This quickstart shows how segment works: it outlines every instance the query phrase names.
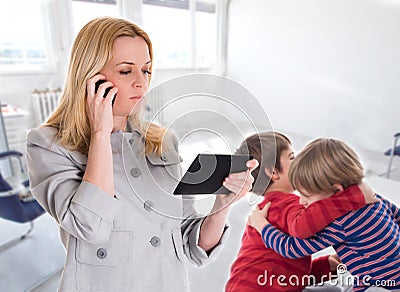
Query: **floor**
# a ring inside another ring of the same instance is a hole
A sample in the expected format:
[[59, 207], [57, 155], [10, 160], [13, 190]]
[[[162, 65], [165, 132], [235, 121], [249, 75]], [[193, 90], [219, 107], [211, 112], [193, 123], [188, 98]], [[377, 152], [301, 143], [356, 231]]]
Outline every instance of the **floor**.
[[[0, 250], [0, 290], [7, 292], [33, 291], [38, 292], [56, 292], [61, 273], [57, 273], [43, 284], [31, 289], [41, 278], [52, 272], [57, 270], [62, 266], [65, 256], [64, 251], [59, 239], [57, 227], [51, 217], [46, 214], [36, 219], [33, 233], [26, 239], [12, 247]], [[222, 291], [229, 274], [229, 268], [239, 248], [241, 235], [244, 228], [245, 219], [252, 208], [251, 197], [242, 200], [232, 207], [228, 220], [231, 227], [228, 244], [222, 250], [217, 260], [202, 268], [189, 267], [191, 287], [191, 292]], [[366, 180], [377, 192], [390, 195], [390, 199], [400, 204], [400, 159], [395, 159], [393, 172], [390, 181], [381, 175], [386, 171], [388, 159], [380, 153], [373, 152], [357, 149], [366, 168]], [[0, 219], [0, 244], [23, 233], [29, 228], [29, 224], [16, 224]], [[224, 147], [217, 149], [213, 140], [201, 140], [201, 143], [186, 145], [182, 154], [183, 158], [189, 157], [190, 153], [205, 152], [222, 151]], [[302, 137], [288, 133], [292, 139], [295, 150], [301, 149], [310, 138]]]

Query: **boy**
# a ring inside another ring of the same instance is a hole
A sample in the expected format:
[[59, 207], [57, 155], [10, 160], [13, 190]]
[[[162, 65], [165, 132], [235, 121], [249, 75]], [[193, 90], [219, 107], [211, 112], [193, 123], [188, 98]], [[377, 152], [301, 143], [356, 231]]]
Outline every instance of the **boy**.
[[[319, 233], [307, 239], [301, 239], [289, 236], [272, 226], [266, 218], [268, 212], [268, 206], [262, 210], [256, 209], [249, 218], [249, 224], [260, 233], [266, 246], [273, 249], [283, 256], [291, 258], [299, 258], [312, 254], [329, 246], [333, 246], [345, 268], [355, 277], [354, 286], [354, 291], [363, 291], [372, 286], [378, 286], [392, 290], [400, 288], [400, 210], [392, 203], [378, 196], [381, 199], [337, 219]], [[346, 144], [338, 140], [320, 138], [308, 144], [305, 148], [296, 158], [290, 167], [289, 178], [291, 183], [301, 194], [300, 202], [307, 208], [341, 191], [350, 189], [355, 184], [360, 183], [363, 177], [363, 168], [355, 152]]]
[[[266, 132], [251, 136], [244, 141], [238, 150], [237, 154], [249, 154], [260, 162], [259, 168], [255, 169], [252, 174], [255, 179], [253, 186], [253, 192], [264, 196], [264, 201], [258, 205], [262, 207], [268, 202], [272, 202], [269, 219], [275, 226], [284, 231], [299, 236], [309, 236], [325, 227], [336, 218], [365, 205], [364, 198], [357, 186], [353, 186], [348, 190], [319, 202], [307, 209], [299, 204], [299, 197], [293, 194], [293, 189], [288, 178], [288, 170], [294, 156], [290, 141], [286, 136], [275, 132]], [[331, 257], [328, 263], [328, 257], [318, 258], [311, 266], [311, 257], [293, 260], [284, 258], [276, 253], [271, 249], [267, 249], [258, 233], [253, 228], [247, 227], [242, 238], [242, 245], [237, 258], [231, 268], [231, 274], [226, 286], [226, 292], [275, 291], [300, 291], [304, 286], [288, 279], [295, 277], [299, 279], [306, 275], [314, 274], [317, 278], [336, 269], [335, 260]]]

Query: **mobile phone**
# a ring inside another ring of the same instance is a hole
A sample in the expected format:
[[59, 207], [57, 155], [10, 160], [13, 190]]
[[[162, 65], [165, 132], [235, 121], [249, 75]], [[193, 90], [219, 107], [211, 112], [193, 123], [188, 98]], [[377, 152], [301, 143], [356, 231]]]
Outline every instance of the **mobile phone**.
[[[105, 80], [98, 80], [95, 84], [95, 93], [97, 93], [99, 86], [103, 83], [107, 81]], [[106, 88], [105, 92], [103, 96], [105, 98], [109, 92], [112, 88], [111, 86], [107, 88]], [[115, 94], [112, 100], [112, 106], [114, 105], [115, 97], [116, 99], [116, 94]]]

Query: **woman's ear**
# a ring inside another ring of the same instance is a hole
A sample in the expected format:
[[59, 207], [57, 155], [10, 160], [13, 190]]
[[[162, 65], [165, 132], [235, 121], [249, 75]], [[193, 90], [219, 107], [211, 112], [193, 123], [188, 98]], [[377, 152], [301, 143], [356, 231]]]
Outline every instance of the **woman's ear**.
[[265, 168], [264, 170], [266, 175], [271, 178], [272, 181], [278, 180], [279, 178], [279, 174], [274, 167], [271, 171], [271, 169]]
[[339, 184], [333, 184], [333, 187], [332, 185], [334, 193], [336, 193], [340, 192], [344, 190], [343, 186]]

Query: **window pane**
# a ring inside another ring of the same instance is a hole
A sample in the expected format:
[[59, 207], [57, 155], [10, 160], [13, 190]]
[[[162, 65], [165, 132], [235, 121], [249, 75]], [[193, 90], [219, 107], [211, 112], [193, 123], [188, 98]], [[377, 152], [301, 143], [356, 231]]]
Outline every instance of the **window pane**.
[[[191, 12], [189, 8], [189, 0], [143, 0], [143, 28], [149, 35], [153, 43], [154, 49], [154, 57], [156, 66], [160, 68], [190, 68], [193, 64], [197, 67], [209, 67], [215, 63], [217, 56], [217, 45], [218, 21], [215, 0], [196, 0], [196, 7], [195, 36], [192, 36], [191, 20]], [[195, 45], [195, 50], [192, 50], [192, 45]], [[197, 56], [192, 56], [194, 51]]]
[[43, 69], [49, 66], [48, 53], [48, 49], [46, 44], [45, 21], [42, 11], [41, 0], [14, 0], [5, 2], [0, 11], [0, 71], [4, 72], [11, 71], [26, 71]]
[[[218, 26], [216, 10], [215, 6], [205, 1], [198, 1], [198, 8], [204, 7], [209, 9], [197, 9], [196, 12], [196, 65], [199, 67], [209, 67], [216, 62], [217, 54], [217, 49]], [[214, 2], [213, 0], [208, 2]]]
[[143, 28], [148, 34], [153, 43], [154, 57], [154, 62], [157, 67], [189, 67], [191, 63], [191, 38], [190, 15], [190, 11], [187, 9], [183, 9], [151, 5], [143, 5]]
[[118, 17], [119, 15], [116, 1], [112, 1], [78, 0], [72, 0], [72, 6], [73, 20], [74, 38], [82, 27], [91, 20], [95, 18], [105, 16]]

